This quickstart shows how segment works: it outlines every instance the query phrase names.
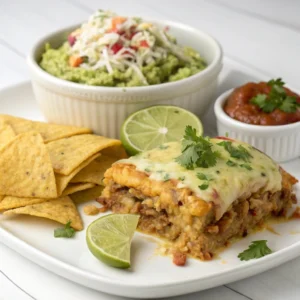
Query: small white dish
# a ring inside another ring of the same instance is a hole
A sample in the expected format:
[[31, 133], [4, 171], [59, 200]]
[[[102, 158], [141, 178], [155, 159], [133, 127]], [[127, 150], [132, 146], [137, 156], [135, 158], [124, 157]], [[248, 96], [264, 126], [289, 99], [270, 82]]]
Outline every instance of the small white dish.
[[227, 115], [223, 108], [226, 101], [234, 89], [230, 89], [219, 96], [216, 101], [214, 106], [214, 110], [217, 121], [218, 136], [224, 136], [228, 134], [229, 137], [243, 141], [250, 144], [268, 155], [278, 162], [282, 162], [294, 159], [300, 156], [300, 122], [285, 125], [271, 126], [266, 126], [247, 124], [234, 119]]
[[115, 138], [119, 136], [119, 132], [122, 124], [128, 115], [142, 108], [160, 104], [180, 106], [199, 115], [203, 114], [213, 99], [216, 89], [218, 76], [222, 68], [222, 50], [218, 42], [206, 33], [180, 23], [165, 21], [149, 21], [163, 28], [169, 26], [170, 34], [177, 38], [180, 44], [189, 46], [197, 50], [204, 58], [208, 64], [206, 69], [190, 77], [178, 81], [155, 85], [129, 88], [92, 86], [67, 81], [53, 76], [43, 70], [38, 64], [44, 51], [46, 43], [50, 43], [52, 47], [56, 48], [66, 41], [67, 35], [80, 25], [72, 26], [50, 34], [39, 40], [33, 47], [27, 59], [31, 74], [33, 87], [36, 99], [45, 117], [49, 122], [88, 127], [92, 129], [95, 133]]

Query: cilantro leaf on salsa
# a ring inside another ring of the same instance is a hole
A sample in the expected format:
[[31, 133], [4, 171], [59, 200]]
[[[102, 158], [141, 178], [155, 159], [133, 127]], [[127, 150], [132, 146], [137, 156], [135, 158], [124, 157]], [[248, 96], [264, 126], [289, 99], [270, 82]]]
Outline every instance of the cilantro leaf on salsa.
[[260, 258], [269, 254], [273, 252], [272, 251], [267, 245], [267, 241], [265, 240], [256, 240], [258, 241], [254, 241], [250, 244], [249, 248], [242, 252], [238, 254], [238, 258], [243, 261], [248, 261], [248, 260]]
[[216, 165], [217, 159], [219, 157], [219, 153], [217, 151], [213, 151], [212, 148], [213, 144], [210, 141], [209, 137], [197, 136], [196, 129], [190, 126], [186, 126], [185, 133], [184, 137], [182, 141], [182, 154], [175, 159], [178, 163], [188, 169], [193, 169], [197, 167], [207, 168]]
[[284, 86], [285, 83], [283, 82], [281, 78], [276, 78], [278, 79], [270, 79], [272, 80], [268, 81], [268, 85], [275, 85], [280, 87], [281, 85], [281, 87]]
[[297, 98], [293, 96], [288, 96], [284, 88], [283, 89], [284, 83], [281, 78], [277, 79], [272, 79], [267, 83], [271, 88], [269, 95], [262, 94], [258, 94], [250, 100], [250, 104], [251, 103], [257, 106], [264, 112], [268, 113], [272, 112], [276, 109], [280, 110], [287, 113], [291, 113], [296, 112], [297, 108], [300, 107], [300, 103], [297, 102]]
[[72, 238], [75, 234], [75, 230], [69, 225], [71, 225], [71, 221], [68, 221], [65, 225], [65, 227], [63, 228], [58, 228], [54, 230], [54, 237], [57, 238], [63, 237], [66, 238]]
[[298, 102], [297, 104], [296, 98], [291, 96], [287, 96], [284, 102], [280, 105], [279, 109], [283, 111], [288, 113], [292, 113], [296, 111], [295, 107], [300, 107], [300, 105]]

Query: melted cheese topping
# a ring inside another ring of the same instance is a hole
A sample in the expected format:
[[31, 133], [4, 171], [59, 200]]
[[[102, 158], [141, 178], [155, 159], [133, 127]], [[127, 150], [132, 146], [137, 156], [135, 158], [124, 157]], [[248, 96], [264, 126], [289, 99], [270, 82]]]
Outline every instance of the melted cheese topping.
[[[249, 197], [252, 193], [269, 191], [273, 193], [282, 189], [281, 184], [282, 178], [277, 164], [269, 157], [247, 144], [241, 142], [233, 141], [231, 145], [235, 146], [242, 145], [248, 150], [252, 157], [247, 165], [251, 167], [250, 169], [240, 166], [245, 163], [243, 160], [233, 158], [222, 146], [216, 144], [223, 140], [217, 139], [211, 139], [212, 147], [213, 151], [219, 151], [220, 155], [215, 166], [207, 168], [196, 168], [193, 170], [188, 170], [174, 160], [181, 155], [181, 144], [178, 142], [167, 143], [160, 147], [117, 162], [135, 165], [137, 170], [148, 173], [151, 179], [161, 181], [172, 179], [178, 180], [177, 188], [181, 188], [185, 187], [190, 189], [200, 198], [205, 201], [217, 204], [217, 220], [221, 217], [235, 200], [241, 197]], [[225, 163], [229, 160], [237, 164], [235, 166], [230, 166]], [[199, 179], [198, 173], [204, 174], [206, 179]]]

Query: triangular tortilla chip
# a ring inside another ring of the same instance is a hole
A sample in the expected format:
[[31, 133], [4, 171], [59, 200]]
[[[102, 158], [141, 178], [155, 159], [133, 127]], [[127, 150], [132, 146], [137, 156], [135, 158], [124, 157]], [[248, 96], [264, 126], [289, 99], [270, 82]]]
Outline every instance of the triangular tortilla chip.
[[50, 158], [44, 143], [40, 134], [33, 132], [28, 133], [20, 134], [10, 142], [0, 148], [0, 172], [1, 176], [0, 185], [0, 194], [21, 197], [57, 198], [55, 178], [51, 163]]
[[103, 155], [97, 159], [97, 160], [93, 161], [79, 172], [77, 175], [72, 178], [70, 182], [74, 183], [83, 182], [87, 182], [94, 183], [98, 185], [103, 185], [102, 181], [106, 170], [111, 167], [112, 164], [117, 160], [116, 158]]
[[83, 224], [81, 218], [75, 205], [72, 200], [68, 197], [63, 197], [56, 199], [37, 204], [31, 205], [10, 210], [4, 212], [4, 215], [21, 214], [30, 215], [44, 218], [56, 221], [60, 223], [65, 224], [71, 220], [71, 227], [77, 230], [83, 230]]
[[24, 133], [30, 131], [39, 132], [43, 138], [46, 143], [59, 139], [76, 135], [91, 133], [91, 130], [87, 128], [65, 125], [51, 124], [43, 122], [32, 121], [20, 118], [7, 115], [0, 115], [0, 119], [7, 121], [12, 127], [16, 134]]
[[70, 196], [72, 199], [76, 204], [80, 204], [80, 203], [96, 199], [97, 197], [101, 196], [103, 190], [103, 186], [96, 186], [92, 188], [74, 193], [71, 195]]
[[0, 147], [12, 140], [15, 136], [15, 134], [11, 126], [8, 124], [4, 122], [0, 122]]
[[75, 183], [73, 184], [69, 184], [64, 191], [63, 190], [62, 196], [66, 196], [74, 193], [80, 191], [92, 188], [96, 185], [92, 183]]
[[97, 153], [85, 161], [81, 164], [68, 175], [55, 174], [57, 189], [58, 196], [61, 196], [63, 191], [64, 191], [71, 179], [79, 172], [100, 155], [100, 153]]
[[89, 134], [84, 134], [82, 135], [74, 136], [66, 138], [51, 142], [46, 145], [50, 155], [53, 167], [56, 173], [68, 175], [84, 161], [90, 157], [103, 149], [122, 144], [119, 140], [110, 139], [105, 137]]
[[123, 159], [128, 158], [128, 156], [122, 144], [120, 145], [112, 146], [112, 147], [104, 149], [100, 152], [104, 155], [112, 157], [116, 157], [118, 159]]
[[5, 210], [12, 209], [29, 205], [40, 203], [47, 201], [49, 201], [49, 199], [41, 198], [24, 198], [9, 196], [5, 196], [3, 200], [1, 201], [0, 202], [0, 210]]

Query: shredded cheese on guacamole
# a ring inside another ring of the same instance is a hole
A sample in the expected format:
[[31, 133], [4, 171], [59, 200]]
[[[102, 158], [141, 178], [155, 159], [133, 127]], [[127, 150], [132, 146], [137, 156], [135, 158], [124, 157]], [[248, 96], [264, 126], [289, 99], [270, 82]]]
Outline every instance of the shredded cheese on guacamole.
[[40, 63], [41, 67], [50, 74], [66, 80], [90, 85], [109, 86], [137, 86], [158, 84], [182, 79], [198, 73], [206, 67], [206, 63], [197, 51], [191, 48], [178, 45], [175, 38], [168, 33], [169, 28], [160, 28], [139, 18], [119, 16], [109, 11], [98, 10], [82, 26], [69, 34], [68, 39], [59, 49], [53, 49], [48, 43]]

